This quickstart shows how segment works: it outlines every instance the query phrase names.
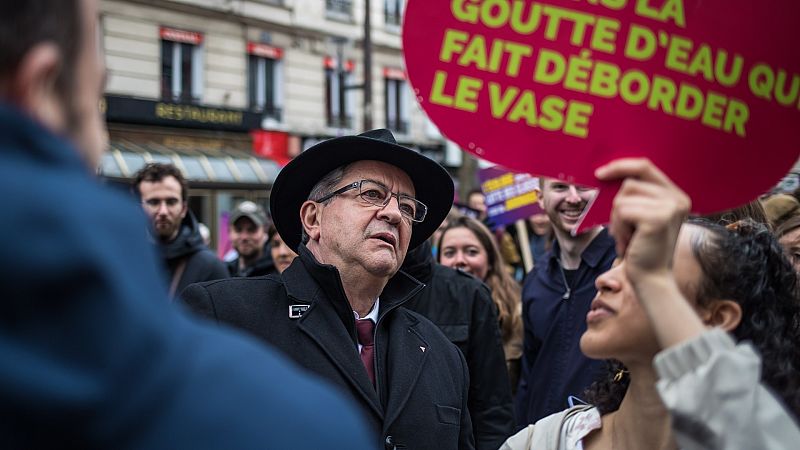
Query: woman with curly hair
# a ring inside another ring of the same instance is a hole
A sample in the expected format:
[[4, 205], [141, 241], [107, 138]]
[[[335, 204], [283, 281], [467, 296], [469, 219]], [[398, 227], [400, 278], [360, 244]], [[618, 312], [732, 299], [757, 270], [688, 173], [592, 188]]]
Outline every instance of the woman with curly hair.
[[797, 277], [767, 227], [747, 220], [725, 227], [705, 221], [684, 222], [690, 208], [689, 198], [648, 160], [624, 159], [597, 169], [598, 179], [625, 179], [614, 203], [610, 227], [622, 259], [596, 280], [598, 293], [587, 316], [587, 330], [581, 338], [581, 348], [588, 357], [611, 360], [608, 379], [592, 386], [587, 397], [592, 405], [582, 405], [547, 417], [510, 438], [501, 449], [766, 449], [793, 448], [800, 442], [800, 432], [794, 418], [800, 415], [800, 309]]
[[466, 216], [459, 216], [450, 221], [443, 229], [439, 239], [437, 259], [439, 263], [471, 274], [484, 282], [491, 290], [493, 302], [497, 308], [500, 329], [512, 390], [516, 388], [519, 376], [522, 350], [521, 288], [511, 276], [508, 269], [501, 256], [499, 249], [488, 228], [477, 220]]

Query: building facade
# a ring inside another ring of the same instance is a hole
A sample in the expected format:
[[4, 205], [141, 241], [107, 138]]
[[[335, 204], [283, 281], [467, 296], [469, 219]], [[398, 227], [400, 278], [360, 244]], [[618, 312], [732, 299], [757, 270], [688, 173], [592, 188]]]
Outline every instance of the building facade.
[[[113, 182], [125, 183], [147, 161], [167, 161], [178, 165], [190, 181], [190, 208], [212, 229], [212, 245], [222, 253], [227, 245], [227, 214], [240, 200], [249, 199], [267, 206], [270, 186], [282, 164], [320, 140], [364, 131], [364, 29], [366, 0], [105, 0], [101, 1], [102, 46], [109, 75], [104, 106], [109, 126], [111, 151], [103, 161], [102, 174]], [[405, 75], [400, 32], [405, 0], [369, 0], [372, 99], [370, 111], [373, 128], [391, 128], [400, 143], [414, 148], [451, 169], [461, 165], [461, 152], [442, 137], [415, 101]]]

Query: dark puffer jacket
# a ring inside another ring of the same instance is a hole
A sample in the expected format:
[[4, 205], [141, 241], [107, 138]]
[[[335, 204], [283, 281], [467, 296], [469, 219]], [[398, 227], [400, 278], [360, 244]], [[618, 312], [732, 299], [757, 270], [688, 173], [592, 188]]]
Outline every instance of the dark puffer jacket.
[[161, 251], [166, 265], [168, 278], [167, 283], [171, 285], [175, 272], [183, 260], [187, 262], [174, 293], [179, 293], [187, 286], [193, 283], [228, 278], [229, 273], [224, 263], [210, 250], [206, 247], [200, 234], [197, 221], [191, 211], [188, 211], [182, 222], [180, 231], [174, 240], [169, 243], [161, 245]]
[[437, 325], [443, 332], [463, 353], [467, 362], [470, 378], [468, 402], [475, 437], [476, 449], [496, 450], [515, 431], [512, 396], [496, 311], [488, 287], [477, 279], [465, 273], [438, 264], [433, 261], [430, 244], [426, 242], [407, 254], [403, 267], [405, 272], [426, 284], [426, 288], [405, 304], [407, 308], [421, 314]]

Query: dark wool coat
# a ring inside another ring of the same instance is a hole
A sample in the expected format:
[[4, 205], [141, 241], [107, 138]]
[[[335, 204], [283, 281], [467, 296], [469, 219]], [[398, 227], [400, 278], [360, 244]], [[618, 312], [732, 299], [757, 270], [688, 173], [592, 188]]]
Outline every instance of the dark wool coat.
[[[238, 278], [191, 285], [180, 295], [184, 302], [199, 313], [250, 332], [287, 354], [299, 364], [339, 386], [360, 404], [368, 421], [381, 436], [381, 444], [388, 448], [447, 450], [474, 448], [471, 423], [467, 405], [469, 382], [468, 370], [463, 356], [435, 325], [401, 305], [424, 286], [416, 280], [401, 273], [389, 282], [380, 296], [380, 306], [375, 339], [375, 361], [376, 387], [372, 385], [359, 357], [354, 316], [335, 267], [319, 264], [305, 246], [300, 245], [298, 258], [281, 275], [253, 278]], [[292, 305], [307, 305], [308, 309], [298, 318], [288, 317]]]
[[425, 243], [408, 253], [402, 269], [427, 286], [403, 306], [423, 315], [437, 325], [449, 339], [462, 351], [468, 364], [470, 376], [469, 407], [476, 443], [476, 450], [497, 450], [515, 430], [512, 396], [496, 311], [488, 287], [474, 276], [434, 263], [429, 244]]

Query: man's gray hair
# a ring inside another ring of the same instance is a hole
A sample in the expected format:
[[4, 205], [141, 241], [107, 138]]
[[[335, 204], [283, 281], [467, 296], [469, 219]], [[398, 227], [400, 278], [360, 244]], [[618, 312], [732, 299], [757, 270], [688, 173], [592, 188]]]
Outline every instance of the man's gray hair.
[[[319, 180], [314, 186], [309, 194], [307, 200], [315, 201], [334, 191], [338, 184], [340, 184], [351, 164], [345, 164], [334, 169]], [[301, 242], [302, 244], [306, 244], [310, 238], [302, 227]], [[332, 199], [328, 199], [325, 203], [327, 204]]]

